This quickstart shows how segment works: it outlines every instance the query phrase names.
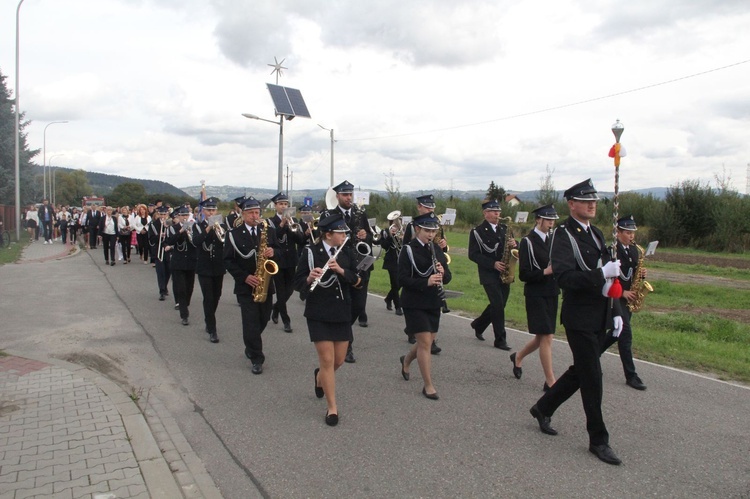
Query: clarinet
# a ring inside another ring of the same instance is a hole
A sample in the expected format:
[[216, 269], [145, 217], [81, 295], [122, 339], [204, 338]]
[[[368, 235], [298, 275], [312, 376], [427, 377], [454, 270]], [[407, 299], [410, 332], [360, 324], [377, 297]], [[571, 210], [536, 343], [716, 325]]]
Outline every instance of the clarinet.
[[[432, 240], [429, 245], [430, 250], [431, 254], [433, 268], [436, 274], [438, 273], [437, 269], [438, 261], [435, 252], [434, 248], [435, 246]], [[445, 291], [441, 283], [437, 285], [438, 292], [438, 296], [443, 304], [443, 307], [445, 307]]]

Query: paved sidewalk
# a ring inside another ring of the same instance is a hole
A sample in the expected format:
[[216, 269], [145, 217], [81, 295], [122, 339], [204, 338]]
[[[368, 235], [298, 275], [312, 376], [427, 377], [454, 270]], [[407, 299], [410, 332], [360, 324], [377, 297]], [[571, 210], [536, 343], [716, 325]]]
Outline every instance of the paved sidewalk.
[[[129, 393], [100, 374], [78, 365], [51, 358], [34, 358], [26, 352], [22, 356], [6, 351], [7, 356], [0, 356], [0, 499], [34, 497], [77, 498], [220, 498], [221, 494], [203, 465], [162, 403], [150, 393]], [[75, 246], [57, 243], [46, 245], [36, 241], [25, 248], [19, 264], [32, 264], [66, 257], [80, 251]]]

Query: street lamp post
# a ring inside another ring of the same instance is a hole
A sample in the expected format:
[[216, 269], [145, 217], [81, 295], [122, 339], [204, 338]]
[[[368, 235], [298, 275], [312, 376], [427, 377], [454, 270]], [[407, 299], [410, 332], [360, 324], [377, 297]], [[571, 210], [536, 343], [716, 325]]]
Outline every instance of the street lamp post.
[[321, 129], [326, 130], [330, 132], [330, 146], [331, 150], [330, 155], [331, 166], [330, 167], [330, 182], [329, 187], [333, 187], [334, 183], [334, 130], [323, 127], [322, 125], [318, 124]]
[[54, 124], [58, 124], [69, 123], [66, 119], [65, 121], [54, 121], [49, 123], [44, 127], [43, 138], [43, 197], [47, 198], [47, 185], [46, 181], [47, 177], [46, 148], [46, 132], [48, 127]]
[[56, 157], [62, 156], [65, 154], [56, 154], [51, 156], [49, 161], [50, 183], [50, 193], [49, 200], [51, 205], [55, 207], [56, 199], [56, 169], [53, 170], [52, 160]]
[[278, 168], [277, 192], [283, 192], [283, 125], [284, 115], [280, 115], [278, 123], [274, 121], [262, 118], [256, 115], [248, 113], [242, 113], [242, 116], [248, 118], [267, 122], [275, 124], [280, 127], [279, 138]]
[[16, 18], [15, 76], [15, 206], [16, 240], [20, 240], [21, 219], [20, 198], [20, 117], [19, 110], [20, 106], [19, 77], [19, 41], [20, 9], [24, 0], [20, 0], [17, 7]]

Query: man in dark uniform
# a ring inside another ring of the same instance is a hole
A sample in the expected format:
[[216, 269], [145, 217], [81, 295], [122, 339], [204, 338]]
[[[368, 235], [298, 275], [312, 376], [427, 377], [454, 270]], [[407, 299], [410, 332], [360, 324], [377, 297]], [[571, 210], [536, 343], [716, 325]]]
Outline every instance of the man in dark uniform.
[[[226, 271], [223, 259], [224, 236], [228, 228], [222, 224], [217, 225], [210, 220], [217, 214], [218, 199], [210, 197], [199, 203], [205, 216], [203, 221], [193, 226], [193, 242], [197, 249], [197, 257], [196, 272], [203, 297], [203, 305], [205, 328], [212, 343], [218, 343], [216, 319], [216, 312], [222, 292], [224, 275]], [[216, 231], [224, 232], [221, 236]]]
[[469, 235], [469, 259], [477, 264], [480, 284], [484, 287], [489, 303], [480, 316], [471, 323], [477, 339], [484, 341], [483, 333], [490, 323], [493, 327], [494, 337], [494, 347], [504, 350], [511, 350], [506, 340], [506, 335], [504, 311], [510, 291], [510, 285], [501, 282], [501, 273], [506, 270], [506, 266], [503, 262], [505, 252], [510, 250], [516, 245], [514, 240], [510, 245], [506, 244], [507, 226], [499, 223], [501, 209], [497, 200], [491, 200], [482, 204], [485, 221], [473, 229]]
[[[357, 248], [358, 243], [363, 243], [369, 247], [371, 252], [373, 234], [364, 209], [357, 206], [353, 203], [353, 194], [354, 186], [346, 180], [333, 188], [336, 193], [338, 206], [332, 210], [326, 210], [320, 214], [322, 219], [336, 212], [340, 212], [343, 216], [346, 224], [351, 228], [352, 233], [347, 245], [352, 250], [355, 257], [359, 259]], [[361, 280], [358, 287], [352, 287], [351, 291], [352, 305], [352, 324], [358, 320], [360, 327], [368, 327], [366, 308], [366, 304], [370, 272], [372, 267], [359, 273]], [[345, 360], [348, 364], [356, 362], [350, 342]]]
[[[279, 249], [274, 259], [279, 267], [278, 273], [273, 276], [276, 294], [276, 301], [273, 306], [271, 318], [274, 324], [278, 323], [279, 316], [281, 316], [284, 332], [292, 333], [291, 321], [287, 311], [287, 302], [294, 291], [293, 282], [298, 260], [298, 246], [304, 245], [305, 235], [298, 220], [292, 217], [285, 217], [284, 212], [289, 208], [289, 201], [287, 196], [280, 192], [271, 199], [275, 204], [276, 214], [268, 220], [269, 226], [275, 230]], [[295, 224], [296, 228], [292, 229], [291, 224]]]
[[147, 232], [150, 250], [151, 260], [155, 262], [155, 269], [159, 291], [159, 300], [163, 302], [168, 294], [168, 286], [171, 275], [170, 260], [172, 254], [166, 251], [167, 222], [168, 206], [162, 206], [155, 210], [154, 217], [150, 223]]
[[[265, 229], [261, 223], [260, 202], [251, 196], [244, 201], [242, 207], [242, 224], [229, 230], [224, 245], [224, 262], [227, 270], [235, 280], [234, 292], [237, 296], [241, 309], [243, 336], [246, 357], [251, 361], [253, 374], [262, 374], [265, 357], [262, 348], [262, 340], [261, 335], [270, 318], [273, 298], [273, 283], [270, 282], [266, 299], [259, 303], [254, 301], [253, 293], [261, 281], [256, 274], [259, 247], [265, 238], [266, 249], [262, 256], [271, 259], [278, 247], [274, 231]], [[266, 274], [265, 279], [271, 279], [270, 275]]]
[[386, 229], [382, 229], [378, 239], [374, 244], [380, 245], [385, 254], [383, 258], [383, 269], [389, 273], [390, 289], [384, 300], [389, 311], [395, 307], [395, 314], [399, 316], [403, 315], [399, 293], [398, 276], [398, 258], [403, 245], [403, 240], [404, 230], [401, 224], [400, 216], [393, 220], [389, 220], [390, 226]]
[[312, 214], [312, 207], [304, 203], [300, 208], [299, 212], [300, 214], [300, 219], [299, 221], [304, 239], [303, 243], [298, 248], [298, 256], [301, 254], [305, 246], [309, 244], [313, 244], [315, 239], [315, 232], [313, 228], [314, 222], [314, 218]]
[[[433, 194], [427, 194], [416, 197], [417, 205], [416, 205], [418, 216], [424, 215], [428, 213], [433, 213], [436, 207], [434, 196]], [[444, 253], [448, 253], [449, 249], [447, 242], [444, 236], [443, 227], [440, 226], [439, 231], [435, 238], [434, 242]], [[408, 244], [415, 236], [414, 222], [410, 221], [405, 227], [403, 237], [403, 245]], [[437, 340], [434, 340], [431, 346], [431, 354], [436, 355], [442, 351], [441, 347], [437, 346]], [[409, 343], [414, 344], [416, 340], [413, 335], [407, 334]], [[444, 299], [443, 301], [443, 312], [449, 312]]]
[[241, 207], [243, 203], [247, 198], [243, 195], [238, 197], [234, 199], [235, 206], [231, 212], [227, 215], [226, 220], [226, 224], [229, 229], [231, 229], [241, 224], [242, 216], [242, 212]]
[[558, 434], [550, 425], [552, 416], [559, 406], [580, 389], [590, 441], [589, 450], [605, 463], [617, 465], [621, 462], [609, 445], [609, 436], [602, 416], [602, 374], [600, 362], [601, 348], [605, 338], [605, 331], [612, 321], [613, 336], [618, 336], [622, 329], [622, 323], [619, 300], [611, 300], [607, 297], [611, 284], [619, 275], [619, 261], [610, 261], [610, 254], [602, 231], [590, 224], [596, 214], [597, 191], [589, 179], [571, 187], [564, 193], [571, 215], [554, 233], [551, 245], [551, 262], [555, 279], [563, 291], [561, 318], [573, 357], [573, 364], [537, 402], [529, 411], [536, 418], [543, 433], [553, 435]]
[[[630, 290], [640, 256], [635, 244], [635, 232], [638, 228], [632, 215], [618, 219], [617, 225], [617, 257], [621, 264], [619, 280], [622, 286], [623, 292], [620, 303], [623, 325], [622, 331], [618, 338], [608, 335], [602, 347], [602, 353], [616, 342], [623, 367], [627, 385], [637, 390], [646, 390], [646, 386], [636, 372], [632, 351], [632, 334], [631, 323], [632, 313], [628, 308], [628, 302], [635, 300], [635, 293]], [[645, 280], [645, 269], [643, 269], [644, 275], [642, 276]]]
[[189, 325], [189, 308], [194, 288], [197, 258], [196, 247], [192, 239], [192, 223], [188, 223], [191, 211], [188, 207], [183, 206], [175, 210], [176, 220], [169, 229], [166, 241], [166, 250], [171, 250], [172, 255], [170, 264], [172, 275], [174, 296], [176, 301], [179, 305], [180, 317], [183, 325]]

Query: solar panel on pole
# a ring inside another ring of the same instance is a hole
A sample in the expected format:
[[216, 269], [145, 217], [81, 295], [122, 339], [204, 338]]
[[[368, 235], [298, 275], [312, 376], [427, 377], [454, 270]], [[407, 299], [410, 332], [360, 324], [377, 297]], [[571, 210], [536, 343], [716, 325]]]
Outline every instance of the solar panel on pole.
[[289, 120], [297, 116], [309, 118], [311, 117], [306, 105], [299, 90], [267, 83], [267, 86], [275, 107], [276, 115], [284, 115]]

